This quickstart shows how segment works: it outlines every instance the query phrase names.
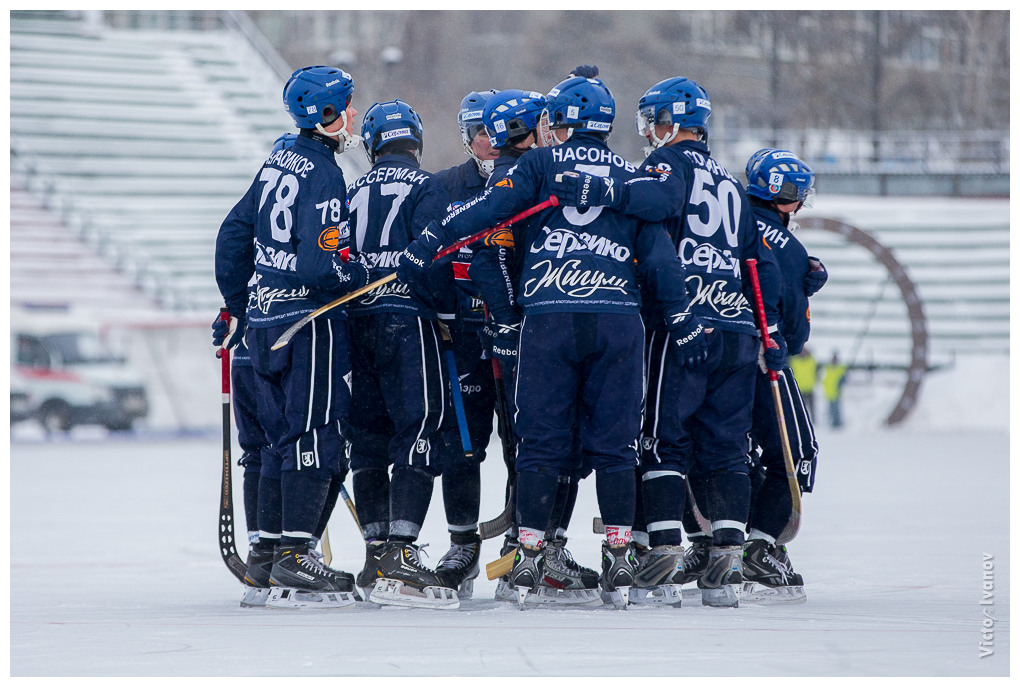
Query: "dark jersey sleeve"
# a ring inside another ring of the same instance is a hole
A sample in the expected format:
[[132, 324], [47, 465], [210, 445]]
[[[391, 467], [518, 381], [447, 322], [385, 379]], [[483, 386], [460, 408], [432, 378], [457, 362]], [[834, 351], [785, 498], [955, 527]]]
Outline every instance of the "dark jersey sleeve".
[[521, 310], [516, 301], [514, 286], [516, 279], [512, 272], [514, 262], [512, 254], [513, 249], [502, 246], [489, 246], [476, 251], [468, 270], [468, 275], [477, 288], [495, 320], [503, 323], [519, 321], [521, 317]]
[[[297, 204], [298, 210], [294, 215], [291, 229], [297, 256], [296, 271], [301, 282], [308, 287], [330, 291], [346, 291], [345, 284], [348, 280], [343, 269], [343, 257], [347, 252], [341, 252], [341, 235], [347, 226], [348, 212], [346, 201], [346, 186], [341, 172], [337, 169], [333, 171], [334, 178], [330, 184], [322, 184], [311, 189], [313, 201]], [[348, 229], [346, 239], [350, 240]]]
[[215, 252], [215, 276], [220, 292], [229, 311], [236, 314], [245, 312], [248, 303], [247, 286], [254, 272], [254, 252], [256, 201], [255, 194], [257, 183], [253, 183], [247, 192], [232, 209], [221, 225], [216, 239]]
[[677, 315], [687, 313], [690, 305], [690, 300], [686, 287], [686, 274], [682, 263], [677, 255], [665, 226], [660, 223], [648, 223], [641, 228], [636, 239], [635, 254], [637, 261], [638, 276], [644, 287], [644, 293], [655, 300], [656, 309], [665, 320], [667, 328]]
[[779, 324], [780, 318], [780, 301], [782, 285], [782, 274], [778, 262], [771, 249], [763, 241], [749, 212], [741, 214], [741, 255], [745, 257], [741, 262], [741, 272], [742, 290], [749, 303], [755, 304], [756, 300], [753, 291], [753, 286], [747, 268], [746, 260], [752, 258], [757, 261], [756, 266], [761, 290], [765, 316], [770, 329]]

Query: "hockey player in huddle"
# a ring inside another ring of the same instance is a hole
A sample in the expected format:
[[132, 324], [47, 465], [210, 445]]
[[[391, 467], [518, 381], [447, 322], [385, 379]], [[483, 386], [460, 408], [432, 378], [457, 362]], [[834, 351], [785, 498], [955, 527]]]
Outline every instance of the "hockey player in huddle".
[[[815, 173], [791, 151], [766, 148], [753, 154], [746, 165], [747, 193], [762, 241], [772, 248], [782, 274], [779, 329], [791, 355], [800, 354], [810, 335], [809, 299], [826, 283], [827, 273], [820, 260], [809, 255], [794, 233], [797, 225], [792, 218], [801, 208], [812, 207]], [[778, 428], [776, 408], [766, 370], [756, 376], [751, 437], [753, 446], [760, 448], [760, 457], [753, 455], [764, 470], [764, 479], [755, 486], [748, 526], [748, 539], [743, 554], [744, 596], [771, 602], [795, 603], [805, 600], [802, 575], [794, 572], [785, 545], [776, 541], [790, 517], [792, 501]], [[812, 491], [818, 448], [811, 419], [790, 366], [785, 366], [777, 372], [786, 428], [801, 493]]]
[[610, 206], [649, 220], [667, 218], [675, 250], [684, 264], [691, 309], [670, 314], [664, 322], [657, 313], [646, 313], [648, 377], [644, 421], [640, 442], [643, 520], [647, 527], [651, 551], [643, 557], [637, 576], [640, 601], [679, 603], [679, 586], [691, 572], [683, 570], [681, 522], [687, 496], [684, 482], [692, 472], [701, 472], [700, 487], [692, 490], [711, 523], [712, 535], [700, 557], [705, 567], [696, 574], [705, 606], [736, 606], [743, 581], [741, 559], [750, 498], [750, 482], [745, 458], [747, 433], [750, 429], [756, 358], [761, 354], [770, 369], [782, 369], [787, 351], [781, 335], [773, 333], [773, 348], [760, 352], [745, 259], [757, 259], [770, 334], [777, 331], [779, 274], [774, 257], [761, 247], [743, 186], [708, 153], [707, 139], [711, 102], [703, 89], [688, 78], [674, 77], [655, 84], [639, 99], [638, 132], [647, 138], [653, 150], [642, 166], [648, 176], [622, 185], [584, 170], [575, 175], [565, 175], [554, 188], [566, 203], [582, 207]]
[[[560, 475], [549, 524], [546, 531], [545, 574], [554, 584], [537, 588], [531, 599], [536, 603], [600, 603], [598, 592], [599, 573], [576, 563], [567, 547], [566, 531], [572, 513], [580, 478], [591, 472], [582, 465], [577, 471]], [[525, 153], [540, 144], [538, 127], [547, 105], [545, 97], [538, 92], [511, 89], [500, 92], [487, 103], [483, 115], [490, 141], [499, 151], [494, 170], [488, 181], [489, 186], [505, 183], [510, 172]], [[469, 275], [478, 275], [483, 298], [497, 307], [516, 311], [515, 318], [520, 316], [513, 294], [507, 290], [507, 284], [518, 280], [523, 266], [522, 254], [499, 241], [481, 248], [470, 265]], [[504, 397], [512, 412], [516, 386], [517, 347], [506, 345], [506, 332], [499, 338], [497, 324], [491, 321], [482, 333], [502, 380]], [[517, 602], [517, 593], [509, 583], [509, 576], [502, 576], [497, 584], [496, 599]], [[519, 547], [517, 523], [515, 519], [501, 549], [501, 556]], [[579, 458], [581, 452], [574, 422], [572, 454]], [[515, 444], [512, 416], [507, 426], [499, 430], [509, 432]], [[514, 233], [523, 234], [532, 220], [526, 220]], [[516, 490], [508, 489], [508, 494], [515, 500]], [[499, 345], [493, 345], [497, 338], [503, 339]], [[510, 477], [515, 480], [516, 469]]]
[[[350, 303], [353, 368], [350, 452], [355, 504], [366, 542], [366, 565], [356, 581], [378, 604], [453, 609], [459, 607], [458, 594], [434, 571], [423, 565], [417, 540], [431, 500], [434, 479], [441, 472], [439, 430], [449, 406], [437, 317], [453, 317], [452, 279], [440, 285], [441, 270], [436, 270], [428, 284], [385, 284]], [[449, 197], [431, 174], [419, 168], [424, 133], [420, 116], [403, 100], [375, 104], [364, 114], [362, 136], [373, 169], [350, 185], [350, 230], [352, 234], [352, 259], [368, 266], [373, 281], [394, 273], [399, 253], [431, 220], [444, 215]]]
[[332, 67], [314, 66], [295, 70], [283, 89], [283, 101], [300, 131], [291, 148], [274, 152], [266, 161], [247, 192], [224, 221], [217, 236], [215, 266], [217, 283], [234, 322], [223, 338], [227, 349], [236, 346], [245, 332], [256, 376], [258, 419], [273, 450], [263, 451], [258, 490], [258, 540], [249, 555], [248, 578], [254, 588], [272, 587], [267, 605], [347, 606], [355, 602], [353, 575], [324, 567], [313, 551], [312, 540], [323, 519], [331, 488], [342, 483], [347, 469], [340, 426], [347, 423], [350, 399], [345, 377], [350, 371], [349, 338], [345, 311], [339, 308], [300, 331], [286, 348], [276, 351], [269, 350], [288, 325], [335, 298], [367, 283], [368, 269], [345, 261], [346, 184], [334, 155], [358, 140], [354, 134], [353, 81], [348, 73]]
[[[496, 395], [492, 368], [487, 351], [483, 352], [479, 336], [484, 323], [484, 305], [480, 295], [468, 276], [467, 270], [474, 253], [471, 246], [465, 246], [456, 253], [451, 264], [456, 287], [456, 312], [449, 328], [473, 456], [466, 458], [454, 413], [450, 414], [442, 429], [442, 479], [443, 499], [452, 545], [436, 566], [436, 571], [446, 579], [448, 585], [457, 589], [462, 600], [471, 597], [474, 579], [479, 573], [480, 537], [478, 533], [481, 493], [481, 464], [486, 458], [486, 449], [492, 430]], [[436, 173], [433, 178], [445, 189], [450, 201], [448, 211], [482, 192], [491, 173], [498, 151], [492, 146], [482, 120], [483, 106], [497, 91], [472, 91], [462, 99], [457, 120], [464, 149], [470, 159], [461, 164]]]
[[[639, 310], [638, 278], [645, 279], [671, 316], [688, 308], [682, 268], [663, 230], [607, 208], [595, 207], [583, 212], [570, 207], [545, 209], [515, 232], [514, 242], [525, 264], [507, 299], [489, 303], [496, 332], [495, 347], [517, 350], [516, 429], [519, 439], [517, 458], [517, 510], [520, 544], [510, 578], [523, 605], [540, 585], [550, 585], [546, 572], [544, 540], [561, 475], [578, 470], [572, 448], [574, 410], [577, 406], [583, 460], [594, 469], [600, 512], [606, 525], [601, 582], [605, 598], [624, 606], [636, 567], [630, 532], [634, 515], [636, 447], [641, 415], [643, 327]], [[603, 174], [615, 184], [638, 175], [638, 169], [605, 146], [616, 110], [612, 95], [600, 80], [575, 77], [557, 84], [548, 97], [549, 128], [559, 145], [526, 152], [503, 180], [426, 230], [405, 249], [398, 272], [402, 281], [415, 281], [427, 272], [432, 257], [442, 246], [549, 198], [555, 176], [579, 168]]]
[[[639, 100], [637, 126], [653, 148], [642, 167], [659, 179], [659, 188], [684, 200], [684, 206], [668, 224], [677, 254], [684, 263], [691, 308], [668, 321], [648, 318], [647, 356], [649, 368], [645, 421], [641, 437], [641, 469], [644, 513], [651, 548], [638, 573], [644, 585], [656, 586], [641, 574], [653, 570], [671, 571], [659, 581], [665, 597], [674, 599], [682, 566], [681, 521], [687, 493], [684, 481], [694, 468], [700, 474], [702, 498], [698, 504], [711, 522], [712, 535], [705, 568], [698, 580], [705, 606], [737, 606], [743, 540], [750, 499], [750, 482], [744, 457], [760, 342], [752, 305], [754, 298], [743, 261], [757, 259], [770, 331], [776, 332], [779, 273], [773, 256], [761, 245], [743, 186], [709, 154], [707, 140], [711, 103], [705, 91], [693, 81], [676, 76], [653, 85]], [[775, 346], [762, 353], [771, 370], [784, 367], [786, 348], [781, 335], [774, 333]]]

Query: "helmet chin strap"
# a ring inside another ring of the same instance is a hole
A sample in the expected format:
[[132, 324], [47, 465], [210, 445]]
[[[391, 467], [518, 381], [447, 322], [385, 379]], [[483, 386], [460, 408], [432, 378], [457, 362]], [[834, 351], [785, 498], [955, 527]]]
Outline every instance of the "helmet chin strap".
[[466, 152], [475, 162], [478, 167], [480, 174], [487, 179], [492, 173], [494, 169], [494, 160], [483, 160], [477, 156], [471, 148], [468, 142], [462, 139], [462, 142]]
[[362, 138], [357, 135], [349, 134], [346, 129], [348, 124], [346, 111], [342, 111], [341, 116], [343, 125], [337, 132], [329, 132], [324, 129], [320, 123], [316, 123], [315, 128], [321, 134], [333, 138], [337, 138], [341, 140], [343, 144], [343, 148], [342, 152], [346, 152], [357, 145], [362, 142]]
[[667, 144], [675, 138], [680, 128], [680, 123], [674, 123], [673, 126], [672, 131], [661, 139], [656, 136], [654, 125], [649, 126], [650, 139], [652, 143], [652, 150], [657, 149]]

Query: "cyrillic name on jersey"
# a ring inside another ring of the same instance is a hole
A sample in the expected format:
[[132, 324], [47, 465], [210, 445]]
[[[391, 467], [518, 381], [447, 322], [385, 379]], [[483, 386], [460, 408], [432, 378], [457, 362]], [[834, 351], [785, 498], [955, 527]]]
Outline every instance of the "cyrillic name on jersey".
[[629, 172], [636, 172], [636, 166], [609, 150], [593, 147], [582, 146], [572, 147], [558, 146], [552, 149], [553, 159], [558, 162], [568, 162], [572, 161], [584, 163], [609, 164], [624, 169]]

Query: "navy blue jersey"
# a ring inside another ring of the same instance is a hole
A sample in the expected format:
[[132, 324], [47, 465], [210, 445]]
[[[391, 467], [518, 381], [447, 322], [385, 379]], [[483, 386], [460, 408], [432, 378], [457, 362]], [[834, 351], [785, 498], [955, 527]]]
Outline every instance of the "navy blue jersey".
[[[672, 296], [660, 295], [666, 303], [684, 300], [682, 270], [662, 231], [649, 231], [647, 238], [639, 243], [643, 221], [605, 207], [594, 207], [583, 211], [571, 207], [559, 206], [546, 209], [514, 228], [514, 244], [522, 266], [515, 286], [516, 300], [525, 313], [562, 312], [629, 313], [639, 309], [638, 264], [642, 269], [670, 271], [681, 275]], [[611, 151], [599, 137], [579, 133], [557, 147], [533, 149], [524, 154], [510, 170], [481, 195], [452, 212], [435, 228], [446, 245], [550, 198], [551, 182], [557, 173], [576, 170], [612, 177], [621, 183], [640, 174], [636, 167]], [[666, 289], [670, 288], [669, 279], [658, 280]]]
[[[256, 328], [275, 326], [296, 320], [331, 301], [348, 290], [349, 275], [341, 268], [348, 244], [345, 180], [332, 152], [323, 144], [306, 137], [298, 137], [290, 148], [272, 154], [265, 162], [246, 193], [223, 222], [217, 236], [215, 264], [216, 279], [228, 308], [237, 313], [246, 303], [249, 325]], [[334, 309], [323, 315], [328, 318], [345, 317], [344, 309]]]
[[[399, 154], [389, 154], [378, 158], [372, 169], [352, 184], [348, 190], [350, 199], [351, 255], [370, 268], [369, 281], [378, 280], [395, 272], [400, 254], [428, 223], [444, 215], [449, 203], [446, 192], [430, 172], [425, 171], [410, 157]], [[402, 312], [430, 319], [436, 317], [437, 312], [453, 313], [452, 285], [440, 286], [439, 270], [433, 270], [430, 275], [432, 289], [406, 285], [393, 281], [364, 295], [348, 305], [351, 316], [387, 312]]]
[[804, 289], [805, 277], [809, 270], [809, 257], [805, 248], [786, 225], [778, 212], [771, 208], [752, 201], [752, 209], [762, 241], [770, 247], [779, 265], [782, 277], [779, 330], [787, 343], [789, 355], [798, 355], [810, 336], [810, 318], [808, 297]]
[[[481, 325], [484, 321], [483, 301], [478, 288], [472, 282], [468, 274], [468, 268], [474, 256], [474, 252], [471, 246], [464, 246], [453, 257], [452, 268], [456, 286], [457, 308], [456, 314], [463, 322]], [[450, 201], [447, 212], [449, 212], [480, 193], [485, 189], [487, 180], [481, 174], [475, 161], [470, 159], [461, 164], [438, 172], [433, 176], [445, 189]]]
[[[757, 259], [767, 321], [773, 326], [778, 320], [779, 269], [771, 252], [760, 240], [744, 188], [721, 164], [711, 158], [705, 145], [697, 141], [683, 141], [675, 145], [658, 148], [641, 165], [654, 181], [643, 180], [629, 185], [631, 203], [625, 210], [645, 214], [650, 218], [659, 218], [666, 208], [681, 208], [665, 222], [684, 267], [692, 312], [705, 322], [705, 326], [755, 335], [757, 331], [750, 285], [746, 278], [744, 260]], [[660, 206], [636, 204], [637, 191], [652, 192], [648, 197], [658, 196], [664, 199]], [[648, 327], [659, 330], [667, 328], [666, 323], [655, 316], [648, 318]]]

